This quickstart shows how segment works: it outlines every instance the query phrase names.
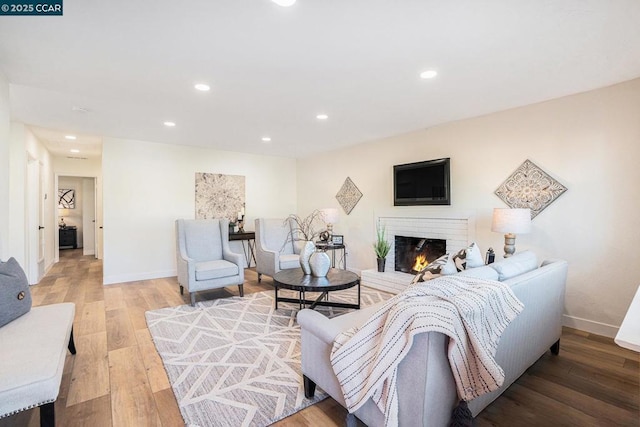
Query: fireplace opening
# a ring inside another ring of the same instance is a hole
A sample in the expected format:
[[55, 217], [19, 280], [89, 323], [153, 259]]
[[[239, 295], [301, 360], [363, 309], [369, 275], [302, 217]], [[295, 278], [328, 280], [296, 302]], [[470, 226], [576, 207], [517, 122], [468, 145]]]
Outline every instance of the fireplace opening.
[[431, 262], [435, 260], [446, 253], [446, 240], [440, 239], [419, 238], [415, 237], [395, 236], [395, 271], [415, 274]]

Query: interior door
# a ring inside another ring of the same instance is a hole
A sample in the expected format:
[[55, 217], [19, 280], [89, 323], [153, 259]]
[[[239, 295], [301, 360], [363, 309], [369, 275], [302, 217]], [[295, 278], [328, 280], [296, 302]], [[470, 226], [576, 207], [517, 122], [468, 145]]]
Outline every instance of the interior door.
[[45, 235], [44, 222], [45, 218], [44, 211], [44, 186], [40, 163], [37, 159], [29, 158], [27, 165], [27, 210], [26, 214], [27, 238], [27, 271], [30, 284], [37, 284], [44, 274], [45, 252]]
[[92, 255], [96, 256], [96, 235], [95, 231], [96, 217], [95, 213], [96, 209], [95, 184], [95, 178], [84, 178], [82, 181], [82, 190], [83, 234], [83, 255]]

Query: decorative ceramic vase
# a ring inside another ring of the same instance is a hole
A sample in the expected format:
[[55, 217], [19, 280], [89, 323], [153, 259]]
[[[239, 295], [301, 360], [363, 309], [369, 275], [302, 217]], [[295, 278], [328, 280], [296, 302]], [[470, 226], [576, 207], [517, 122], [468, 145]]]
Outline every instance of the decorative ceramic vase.
[[385, 268], [386, 258], [377, 258], [377, 271], [380, 272], [384, 272], [385, 270]]
[[312, 255], [309, 262], [311, 269], [311, 274], [315, 277], [325, 277], [331, 267], [331, 260], [329, 256], [326, 252], [322, 251], [315, 251]]
[[310, 258], [315, 251], [315, 244], [311, 241], [305, 241], [300, 251], [300, 264], [304, 274], [307, 275], [311, 274]]

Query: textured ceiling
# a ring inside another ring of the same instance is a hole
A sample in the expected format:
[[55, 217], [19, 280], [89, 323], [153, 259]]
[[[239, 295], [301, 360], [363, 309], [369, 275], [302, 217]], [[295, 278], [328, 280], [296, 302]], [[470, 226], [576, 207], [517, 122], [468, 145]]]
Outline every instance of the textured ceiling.
[[[39, 132], [58, 145], [65, 143], [63, 136], [68, 133], [210, 147], [236, 151], [300, 157], [323, 151], [597, 88], [640, 76], [640, 0], [505, 0], [501, 1], [361, 0], [300, 0], [291, 8], [282, 8], [267, 0], [169, 2], [164, 0], [109, 1], [64, 0], [64, 17], [0, 17], [0, 68], [9, 80], [12, 119], [59, 133]], [[433, 68], [440, 74], [433, 80], [420, 80], [419, 72]], [[201, 81], [212, 85], [209, 93], [195, 92], [193, 84]], [[322, 111], [330, 117], [321, 123], [314, 116]], [[178, 123], [174, 129], [162, 126], [167, 119]], [[273, 139], [268, 145], [260, 141], [266, 134]], [[74, 105], [89, 111], [73, 111]]]

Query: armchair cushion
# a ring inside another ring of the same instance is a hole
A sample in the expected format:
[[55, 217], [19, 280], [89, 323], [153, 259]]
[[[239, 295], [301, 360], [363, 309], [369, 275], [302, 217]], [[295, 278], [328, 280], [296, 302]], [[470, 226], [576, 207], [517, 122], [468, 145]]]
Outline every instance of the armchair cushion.
[[199, 221], [184, 221], [184, 241], [188, 257], [196, 261], [222, 260], [221, 230], [217, 223], [213, 223], [210, 221]]
[[295, 254], [284, 254], [279, 256], [279, 268], [282, 270], [296, 268], [300, 267], [299, 259], [300, 259], [299, 255]]
[[293, 241], [286, 242], [290, 238], [291, 228], [289, 224], [280, 219], [264, 219], [263, 222], [264, 226], [263, 230], [263, 241], [267, 249], [284, 254], [294, 254]]
[[195, 268], [195, 272], [196, 280], [200, 281], [239, 275], [239, 269], [237, 265], [231, 262], [224, 260], [214, 260], [212, 261], [197, 262]]

